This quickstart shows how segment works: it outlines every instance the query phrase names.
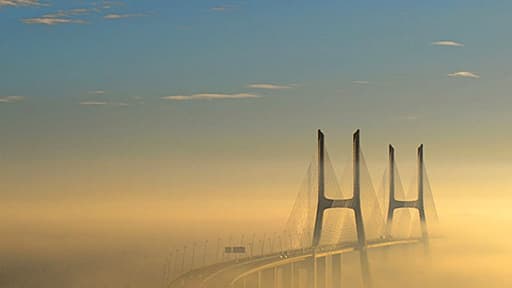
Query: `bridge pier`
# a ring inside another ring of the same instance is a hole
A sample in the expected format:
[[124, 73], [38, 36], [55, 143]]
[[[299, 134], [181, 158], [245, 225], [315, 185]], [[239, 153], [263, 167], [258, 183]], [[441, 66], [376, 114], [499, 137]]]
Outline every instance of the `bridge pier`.
[[277, 288], [296, 288], [295, 286], [297, 282], [296, 279], [297, 275], [296, 268], [296, 264], [292, 262], [292, 263], [279, 267], [274, 268], [275, 277], [274, 280], [274, 287]]
[[332, 281], [332, 286], [330, 287], [337, 288], [342, 286], [342, 280], [341, 276], [342, 270], [342, 254], [332, 255]]
[[324, 257], [325, 265], [324, 263], [325, 271], [325, 276], [324, 287], [327, 288], [331, 288], [332, 286], [333, 269], [332, 268], [332, 256], [330, 255], [328, 255]]
[[310, 282], [310, 269], [311, 265], [310, 265], [309, 261], [301, 261], [303, 262], [298, 262], [294, 264], [294, 275], [293, 282], [291, 287], [296, 288], [311, 288]]
[[317, 259], [317, 288], [326, 288], [327, 281], [327, 275], [328, 273], [326, 259], [325, 257], [322, 257]]
[[316, 251], [315, 253], [314, 251], [310, 262], [311, 263], [309, 268], [308, 271], [308, 287], [315, 288], [317, 288], [317, 284], [318, 266], [316, 255]]
[[289, 267], [290, 271], [290, 278], [289, 284], [290, 282], [290, 288], [295, 288], [296, 282], [295, 277], [296, 279], [295, 264], [292, 262]]
[[295, 265], [293, 262], [283, 267], [282, 268], [282, 276], [281, 280], [280, 285], [281, 288], [296, 288], [295, 286], [297, 282], [295, 278], [296, 278], [296, 273], [295, 269], [296, 269]]
[[360, 258], [361, 269], [362, 275], [363, 285], [365, 288], [369, 288], [373, 287], [371, 275], [370, 270], [369, 261], [366, 247], [362, 247], [359, 252]]
[[273, 270], [273, 287], [276, 288], [280, 288], [280, 282], [279, 271], [279, 267], [274, 267]]

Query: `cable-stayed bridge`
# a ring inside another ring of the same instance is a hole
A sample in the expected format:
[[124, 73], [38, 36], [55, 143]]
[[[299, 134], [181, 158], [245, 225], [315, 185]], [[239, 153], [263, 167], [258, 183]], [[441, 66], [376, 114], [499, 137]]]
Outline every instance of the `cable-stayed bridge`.
[[284, 288], [306, 287], [311, 288], [327, 288], [344, 286], [342, 275], [343, 265], [342, 256], [346, 254], [358, 254], [362, 281], [365, 288], [372, 287], [371, 264], [368, 259], [368, 251], [385, 247], [416, 244], [422, 244], [428, 249], [428, 240], [437, 226], [438, 218], [425, 166], [424, 155], [424, 146], [420, 145], [417, 150], [417, 170], [408, 194], [402, 184], [393, 146], [389, 145], [388, 165], [379, 189], [374, 188], [361, 146], [360, 131], [356, 131], [353, 135], [352, 159], [338, 178], [326, 148], [324, 132], [318, 130], [318, 150], [308, 169], [283, 232], [271, 238], [264, 238], [256, 243], [254, 238], [245, 240], [243, 236], [240, 242], [245, 253], [243, 257], [236, 256], [226, 259], [226, 254], [221, 251], [220, 238], [213, 253], [208, 254], [206, 241], [202, 248], [202, 260], [199, 261], [201, 247], [194, 246], [189, 248], [191, 259], [187, 265], [187, 246], [170, 258], [166, 270], [166, 280], [168, 287], [221, 288], [227, 287]]

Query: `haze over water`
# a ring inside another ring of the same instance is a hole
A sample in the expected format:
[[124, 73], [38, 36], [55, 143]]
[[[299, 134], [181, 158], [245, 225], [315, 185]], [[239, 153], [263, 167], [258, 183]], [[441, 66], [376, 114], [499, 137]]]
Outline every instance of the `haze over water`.
[[[233, 234], [253, 232], [259, 234], [270, 228], [279, 229], [270, 221], [252, 222], [254, 229], [236, 229], [237, 223], [228, 219], [210, 221], [208, 215], [198, 216], [202, 220], [182, 223], [185, 229], [176, 224], [172, 213], [165, 215], [155, 210], [165, 208], [149, 206], [137, 211], [116, 209], [117, 218], [107, 216], [91, 217], [84, 214], [99, 214], [98, 210], [82, 207], [69, 208], [74, 211], [60, 211], [57, 216], [47, 212], [37, 215], [33, 212], [24, 217], [3, 211], [4, 219], [1, 229], [2, 235], [0, 279], [3, 287], [164, 287], [164, 272], [168, 254], [182, 244], [204, 239], [216, 239], [220, 230]], [[511, 245], [507, 240], [510, 235], [506, 228], [512, 219], [506, 213], [506, 200], [486, 201], [458, 200], [441, 197], [438, 201], [444, 229], [443, 237], [431, 241], [431, 255], [427, 258], [422, 247], [406, 247], [370, 252], [370, 260], [374, 282], [378, 283], [379, 287], [390, 287], [396, 283], [418, 287], [450, 287], [457, 284], [466, 287], [508, 287], [510, 283]], [[346, 256], [344, 271], [355, 271], [356, 275], [342, 274], [347, 283], [360, 284], [357, 256]], [[463, 205], [485, 204], [496, 208], [482, 208], [470, 213]], [[244, 218], [250, 221], [250, 217], [241, 213], [235, 214], [241, 223]], [[135, 220], [135, 215], [144, 216], [145, 220]], [[449, 208], [455, 202], [457, 207]], [[74, 209], [84, 209], [80, 213]]]

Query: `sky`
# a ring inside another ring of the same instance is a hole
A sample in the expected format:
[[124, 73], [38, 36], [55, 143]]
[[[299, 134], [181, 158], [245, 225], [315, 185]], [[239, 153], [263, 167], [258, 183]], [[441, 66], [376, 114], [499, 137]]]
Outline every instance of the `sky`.
[[[166, 250], [169, 241], [211, 232], [239, 230], [248, 226], [278, 229], [285, 222], [307, 168], [316, 151], [316, 129], [324, 130], [329, 153], [338, 172], [351, 157], [351, 132], [362, 129], [362, 147], [376, 186], [386, 166], [387, 144], [394, 143], [405, 184], [413, 176], [417, 145], [423, 142], [430, 181], [442, 215], [463, 216], [465, 211], [448, 212], [455, 202], [481, 203], [481, 198], [503, 203], [512, 187], [511, 120], [512, 38], [508, 37], [512, 21], [512, 1], [302, 1], [216, 1], [176, 1], [0, 0], [0, 219], [0, 234], [9, 236], [0, 240], [0, 251], [8, 251], [17, 264], [36, 257], [37, 264], [54, 251], [81, 255], [92, 249], [102, 256], [106, 243], [121, 250], [120, 239], [139, 247], [153, 247], [156, 240]], [[23, 267], [4, 265], [24, 274]], [[511, 216], [501, 215], [504, 222]]]
[[[362, 129], [364, 150], [377, 175], [385, 167], [387, 143], [392, 143], [398, 148], [399, 162], [414, 163], [416, 145], [424, 143], [431, 172], [443, 195], [458, 196], [469, 189], [471, 195], [505, 195], [510, 184], [504, 175], [510, 171], [510, 137], [507, 133], [510, 121], [508, 87], [512, 76], [509, 71], [512, 40], [505, 36], [511, 21], [509, 1], [432, 1], [425, 3], [360, 1], [289, 2], [277, 1], [66, 1], [0, 0], [0, 56], [0, 111], [2, 199], [14, 202], [136, 199], [140, 198], [166, 201], [207, 199], [214, 201], [275, 198], [290, 202], [315, 149], [315, 129], [324, 129], [335, 162], [341, 163], [350, 157], [350, 135], [357, 127]], [[486, 184], [493, 192], [483, 190]]]
[[[0, 120], [3, 194], [6, 198], [44, 199], [132, 194], [143, 197], [201, 197], [200, 185], [209, 186], [208, 197], [239, 192], [239, 197], [260, 197], [250, 189], [236, 192], [244, 182], [255, 188], [264, 177], [288, 187], [298, 182], [315, 148], [315, 129], [324, 128], [336, 159], [349, 157], [350, 134], [357, 128], [362, 128], [365, 150], [371, 163], [384, 163], [386, 143], [395, 143], [404, 162], [414, 161], [414, 146], [424, 142], [433, 173], [456, 166], [477, 171], [484, 166], [504, 168], [512, 156], [508, 149], [511, 139], [506, 133], [510, 121], [508, 89], [511, 77], [509, 70], [512, 41], [505, 36], [511, 21], [509, 13], [512, 4], [505, 1], [431, 1], [427, 3], [356, 1], [293, 2], [271, 1], [216, 2], [212, 1], [0, 1], [0, 55]], [[296, 192], [282, 192], [285, 198]]]

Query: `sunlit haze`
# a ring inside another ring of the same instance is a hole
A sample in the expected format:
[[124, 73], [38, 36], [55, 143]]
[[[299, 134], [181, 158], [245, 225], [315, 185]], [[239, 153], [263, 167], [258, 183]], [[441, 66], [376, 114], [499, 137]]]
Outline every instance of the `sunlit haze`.
[[[512, 174], [512, 97], [512, 38], [508, 36], [512, 21], [512, 1], [261, 1], [0, 0], [0, 287], [114, 287], [213, 287], [232, 280], [217, 275], [240, 275], [260, 265], [314, 255], [352, 237], [356, 250], [366, 251], [359, 238], [352, 213], [325, 215], [322, 241], [315, 247], [313, 231], [322, 165], [318, 128], [325, 134], [326, 168], [325, 193], [333, 197], [351, 197], [355, 190], [353, 133], [360, 128], [362, 203], [364, 221], [374, 221], [378, 236], [371, 240], [373, 225], [365, 222], [372, 287], [512, 287], [512, 246], [510, 242]], [[397, 211], [394, 231], [409, 220], [406, 233], [415, 234], [416, 244], [371, 249], [371, 245], [391, 243], [385, 226], [390, 182], [388, 144], [396, 149], [397, 188], [409, 201], [418, 197], [420, 175], [425, 175], [425, 200], [434, 201], [439, 224], [426, 220], [431, 238], [426, 242], [417, 210]], [[337, 286], [328, 279], [314, 287], [310, 270], [299, 265], [278, 267], [271, 281], [262, 269], [263, 288], [297, 287], [328, 288]], [[341, 286], [369, 288], [358, 251], [341, 254]], [[256, 287], [257, 274], [248, 274], [232, 287]], [[224, 253], [237, 245], [249, 249], [240, 256]], [[417, 162], [419, 144], [424, 144], [424, 167]]]

